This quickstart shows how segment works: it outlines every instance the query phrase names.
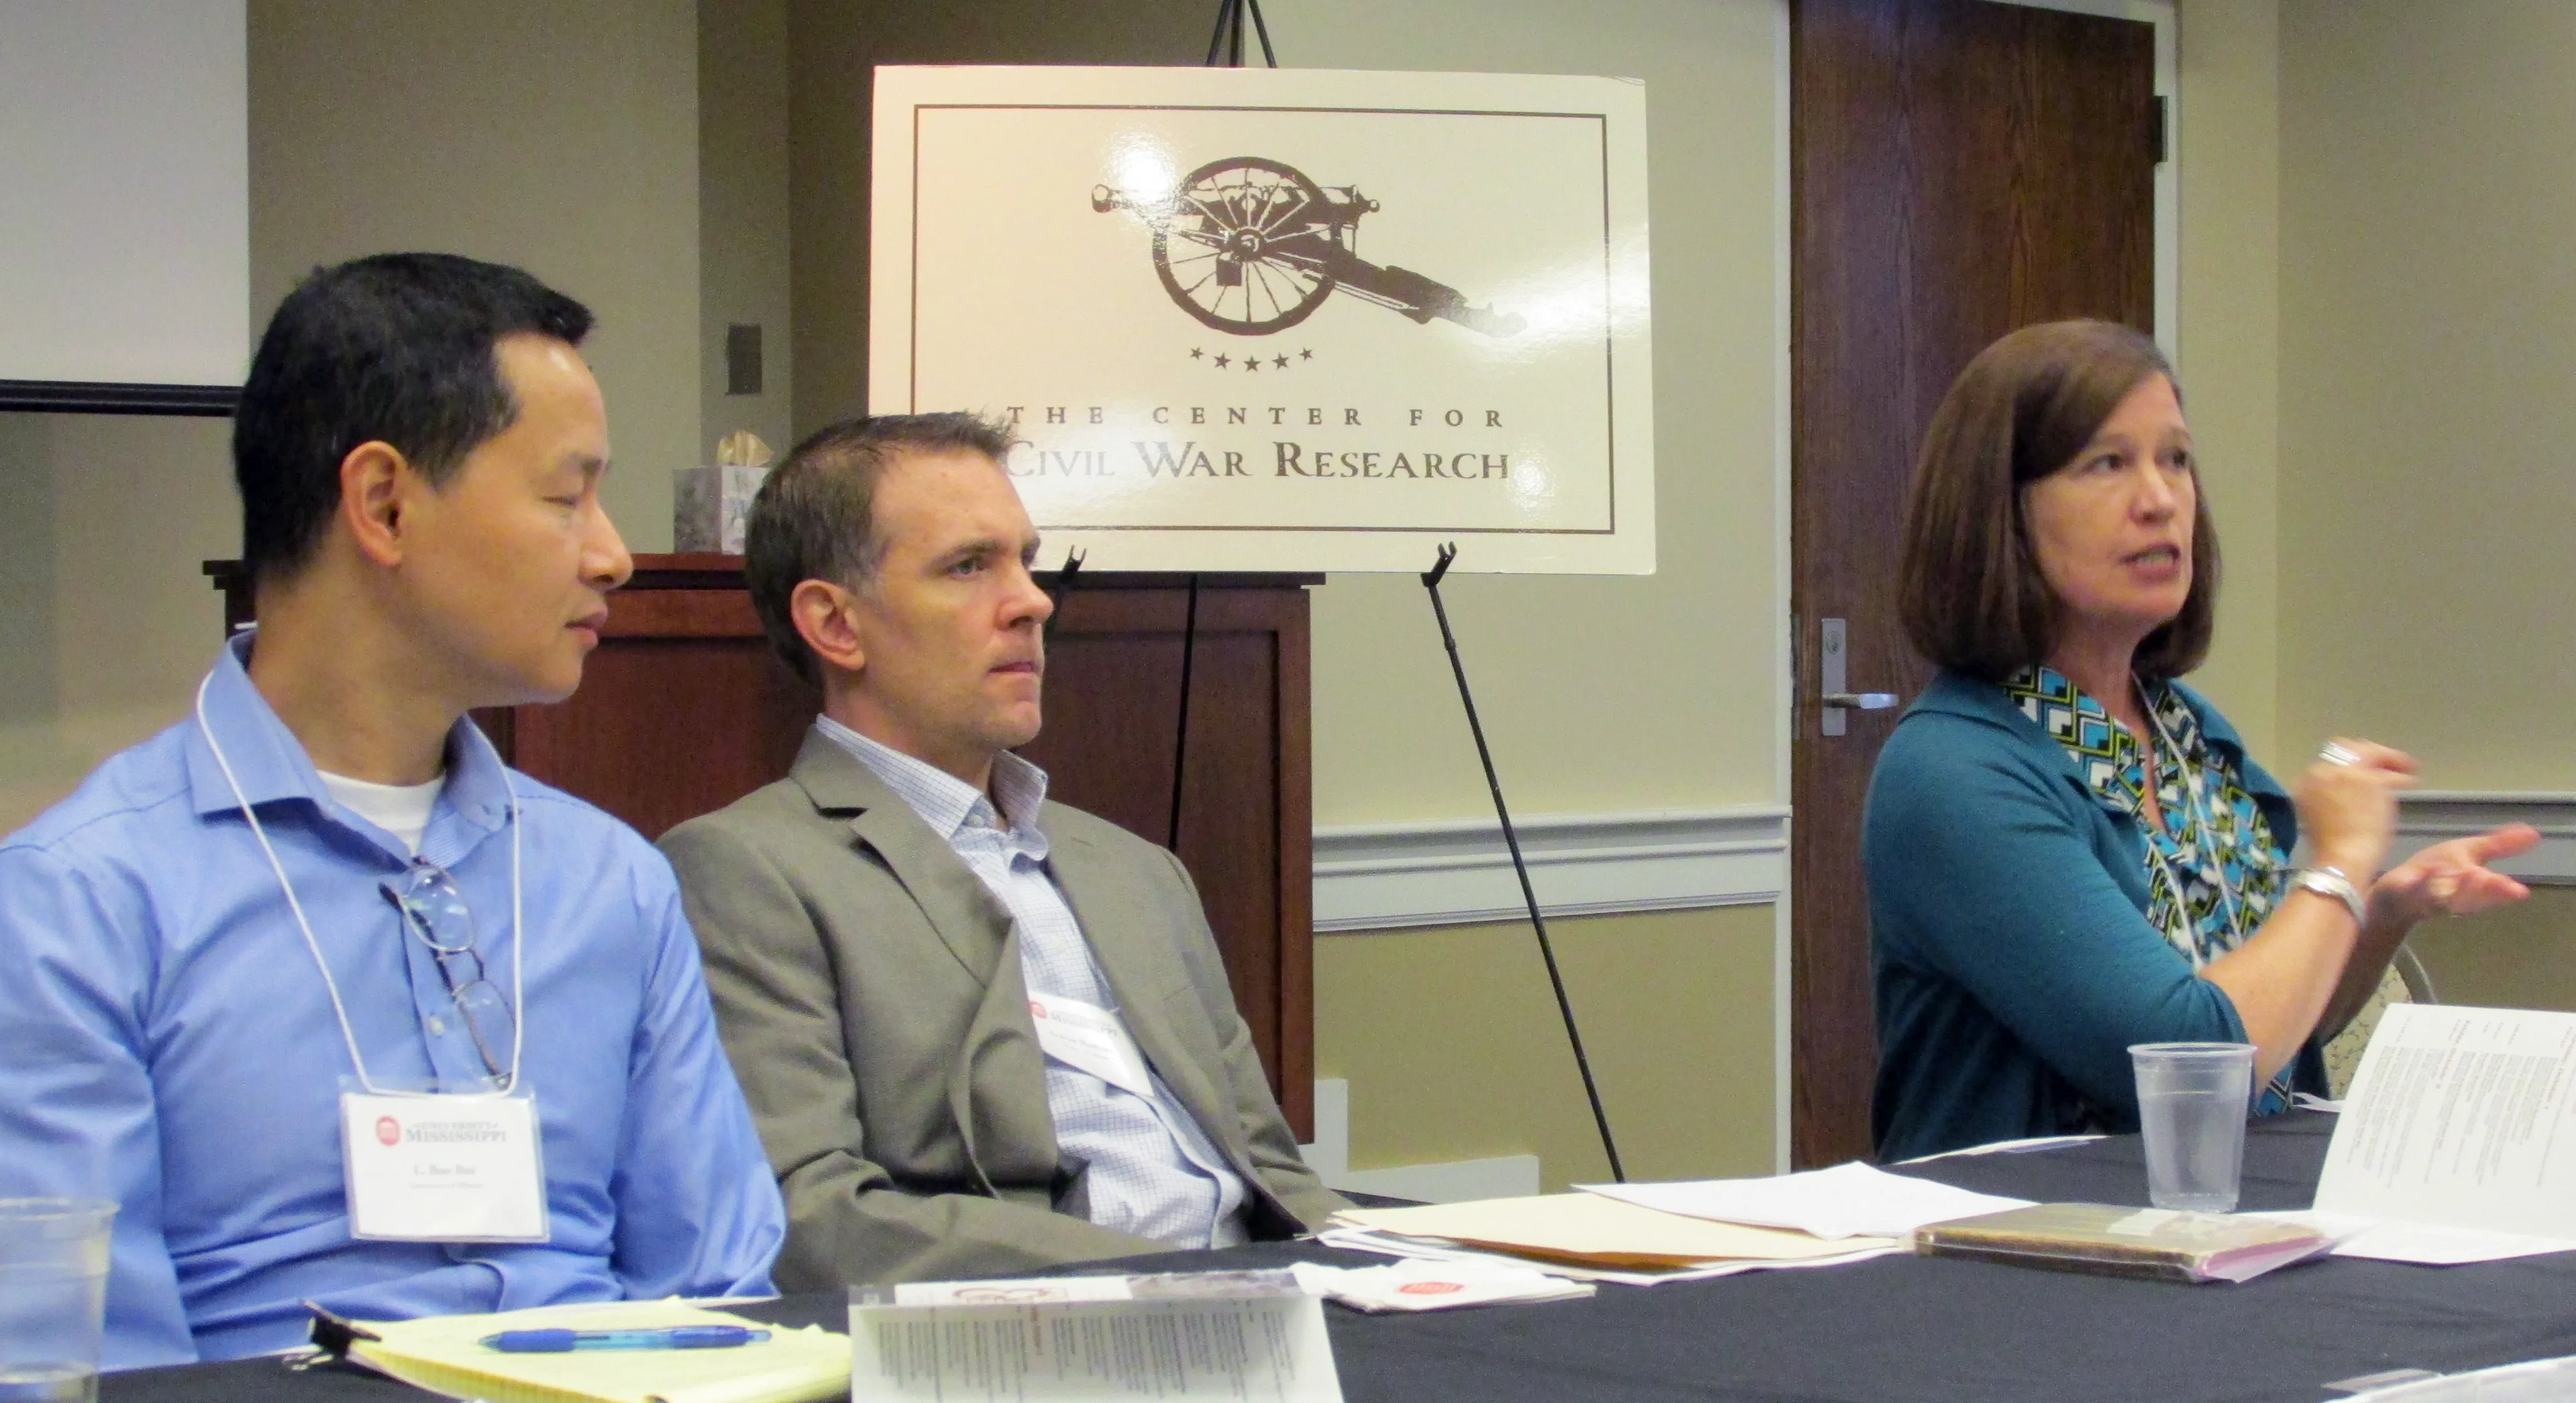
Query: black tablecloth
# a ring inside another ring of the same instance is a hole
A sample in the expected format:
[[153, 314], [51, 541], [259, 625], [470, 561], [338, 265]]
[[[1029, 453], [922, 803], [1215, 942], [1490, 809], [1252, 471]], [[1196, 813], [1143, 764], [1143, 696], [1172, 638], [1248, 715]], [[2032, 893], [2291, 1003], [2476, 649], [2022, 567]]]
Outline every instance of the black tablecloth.
[[[2192, 1286], [2061, 1273], [1952, 1259], [1891, 1257], [1846, 1267], [1781, 1271], [1645, 1288], [1604, 1287], [1590, 1300], [1378, 1318], [1326, 1307], [1343, 1390], [1350, 1403], [1574, 1403], [1578, 1400], [1744, 1400], [1748, 1403], [2115, 1401], [2329, 1400], [2325, 1383], [2407, 1366], [2443, 1372], [2576, 1353], [2576, 1253], [2465, 1267], [2424, 1268], [2337, 1258], [2302, 1264], [2241, 1285]], [[165, 1403], [182, 1398], [247, 1403], [384, 1403], [421, 1396], [382, 1379], [323, 1370], [294, 1374], [266, 1359], [111, 1375], [102, 1380], [103, 1403]], [[2134, 1137], [2051, 1151], [1944, 1160], [1901, 1170], [1967, 1187], [2048, 1201], [2144, 1202], [2144, 1170]], [[2333, 1119], [2302, 1113], [2258, 1124], [2248, 1138], [2243, 1208], [2309, 1207]], [[1300, 1244], [1265, 1244], [1228, 1251], [1135, 1258], [1119, 1270], [1276, 1265], [1303, 1258], [1362, 1266], [1383, 1261]], [[847, 1323], [837, 1296], [789, 1297], [743, 1311], [779, 1323]]]

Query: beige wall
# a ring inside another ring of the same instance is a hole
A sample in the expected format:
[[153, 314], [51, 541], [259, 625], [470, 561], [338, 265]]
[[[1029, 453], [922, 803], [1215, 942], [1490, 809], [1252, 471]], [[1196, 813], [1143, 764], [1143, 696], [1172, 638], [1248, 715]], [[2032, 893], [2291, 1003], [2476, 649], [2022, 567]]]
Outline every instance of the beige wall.
[[2181, 129], [2178, 368], [2224, 556], [2217, 635], [2210, 659], [2190, 680], [2216, 700], [2260, 761], [2270, 764], [2277, 756], [2279, 582], [2279, 105], [2277, 0], [2184, 0], [2178, 11], [2177, 95]]
[[[1547, 1189], [1606, 1177], [1607, 1169], [1534, 939], [1522, 923], [1323, 937], [1316, 952], [1317, 1075], [1350, 1078], [1352, 1169], [1535, 1153]], [[1554, 921], [1549, 928], [1628, 1176], [1649, 1179], [1758, 1175], [1773, 1171], [1771, 1055], [1773, 908], [1768, 905]]]
[[[782, 456], [793, 440], [794, 357], [789, 225], [790, 218], [787, 0], [698, 0], [698, 218], [699, 248], [700, 452], [712, 463], [713, 442], [735, 429], [750, 429]], [[756, 396], [728, 395], [725, 344], [729, 324], [754, 324], [763, 328], [763, 390]]]
[[1202, 0], [1122, 0], [1114, 4], [1069, 5], [1040, 0], [997, 0], [971, 5], [905, 0], [863, 6], [844, 0], [788, 0], [790, 118], [795, 135], [791, 161], [795, 351], [799, 369], [794, 420], [799, 433], [864, 412], [868, 252], [868, 117], [874, 66], [911, 63], [1196, 64], [1203, 59], [1214, 10]]
[[185, 716], [195, 684], [221, 640], [223, 612], [199, 562], [238, 554], [238, 521], [229, 475], [228, 420], [0, 414], [0, 832], [13, 831], [66, 793], [100, 760]]
[[2488, 0], [2428, 5], [2409, 0], [2286, 0], [2281, 9], [2281, 514], [2280, 729], [2283, 748], [2302, 753], [2331, 733], [2364, 734], [2415, 751], [2432, 787], [2576, 790], [2576, 630], [2567, 607], [2576, 592], [2576, 257], [2576, 6], [2557, 0]]
[[2419, 926], [2408, 940], [2433, 977], [2440, 999], [2453, 1004], [2576, 1011], [2576, 890], [2543, 887], [2526, 903], [2474, 916]]
[[249, 9], [252, 301], [255, 326], [310, 267], [387, 249], [445, 250], [521, 265], [593, 307], [600, 325], [585, 350], [606, 394], [615, 467], [603, 495], [635, 550], [667, 551], [671, 537], [670, 470], [700, 460], [696, 4], [691, 0], [409, 0], [396, 6], [324, 0], [252, 0]]
[[[1780, 621], [1775, 418], [1785, 393], [1776, 368], [1775, 249], [1779, 44], [1785, 9], [1771, 0], [1610, 0], [1574, 7], [1546, 0], [1394, 5], [1365, 0], [1275, 0], [1264, 7], [1286, 63], [1327, 66], [1617, 74], [1646, 80], [1651, 191], [1659, 570], [1652, 578], [1454, 576], [1442, 587], [1500, 772], [1516, 811], [1574, 813], [1772, 802], [1777, 796]], [[1338, 576], [1314, 601], [1316, 822], [1329, 825], [1477, 816], [1491, 809], [1428, 604], [1408, 576]]]

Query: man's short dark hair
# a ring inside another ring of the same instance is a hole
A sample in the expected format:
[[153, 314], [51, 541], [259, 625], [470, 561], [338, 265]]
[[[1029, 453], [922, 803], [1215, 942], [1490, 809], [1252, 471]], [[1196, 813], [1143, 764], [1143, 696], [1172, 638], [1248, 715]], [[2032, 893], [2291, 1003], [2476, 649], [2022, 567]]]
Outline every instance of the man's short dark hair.
[[764, 480], [746, 519], [746, 576], [749, 592], [768, 639], [781, 658], [810, 683], [821, 683], [818, 661], [795, 627], [791, 604], [795, 588], [808, 579], [822, 580], [853, 590], [867, 588], [886, 551], [873, 522], [873, 495], [882, 472], [902, 453], [976, 452], [1002, 465], [1012, 444], [1004, 427], [971, 413], [946, 412], [857, 418], [829, 425], [802, 440]]
[[477, 446], [507, 429], [520, 411], [499, 366], [495, 343], [512, 334], [533, 333], [578, 346], [593, 324], [589, 309], [516, 268], [445, 254], [403, 253], [372, 256], [315, 271], [281, 302], [256, 350], [233, 423], [234, 472], [243, 507], [243, 561], [256, 581], [290, 578], [312, 559], [340, 502], [340, 465], [361, 444], [380, 440], [396, 449], [434, 485], [443, 485]]
[[[2102, 321], [2074, 320], [2027, 326], [1992, 343], [1960, 374], [1933, 417], [1914, 474], [1899, 567], [1898, 610], [1915, 648], [1943, 668], [1999, 683], [2022, 668], [2045, 662], [2056, 641], [2058, 601], [2042, 575], [2022, 507], [2022, 488], [2071, 464], [2129, 393], [2156, 375], [2172, 381], [2171, 366], [2152, 340], [2132, 328]], [[2192, 584], [2179, 614], [2143, 639], [2134, 656], [2134, 670], [2148, 681], [2165, 681], [2199, 666], [2211, 645], [2221, 556], [2206, 491], [2195, 493]]]

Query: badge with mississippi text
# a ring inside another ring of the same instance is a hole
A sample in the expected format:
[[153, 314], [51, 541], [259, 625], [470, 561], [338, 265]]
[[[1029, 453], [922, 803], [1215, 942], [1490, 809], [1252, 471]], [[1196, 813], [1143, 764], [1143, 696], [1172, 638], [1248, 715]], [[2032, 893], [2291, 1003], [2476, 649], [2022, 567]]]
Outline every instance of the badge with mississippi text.
[[1142, 1055], [1116, 1014], [1084, 1002], [1058, 996], [1031, 995], [1030, 1012], [1044, 1054], [1142, 1097], [1152, 1098], [1152, 1088]]
[[358, 1239], [447, 1242], [542, 1242], [550, 1236], [537, 1122], [533, 1098], [522, 1090], [506, 1095], [405, 1096], [345, 1093], [342, 1098], [345, 1175], [352, 1236]]

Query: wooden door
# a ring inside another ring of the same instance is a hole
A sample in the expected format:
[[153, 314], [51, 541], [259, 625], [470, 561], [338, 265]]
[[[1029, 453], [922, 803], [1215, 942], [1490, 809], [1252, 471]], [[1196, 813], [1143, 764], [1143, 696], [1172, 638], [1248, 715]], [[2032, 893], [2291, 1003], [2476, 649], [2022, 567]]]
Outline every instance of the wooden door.
[[1868, 1156], [1875, 1053], [1866, 899], [1858, 848], [1869, 769], [1900, 711], [1844, 711], [1845, 735], [1823, 735], [1823, 621], [1844, 620], [1846, 690], [1916, 695], [1931, 676], [1895, 620], [1894, 575], [1907, 485], [1918, 443], [1951, 379], [1990, 340], [2029, 322], [2090, 315], [2153, 330], [2154, 167], [2163, 154], [2150, 24], [1984, 0], [1793, 0], [1791, 53], [1793, 250], [1792, 608], [1798, 666], [1793, 748], [1792, 1160], [1801, 1168]]

